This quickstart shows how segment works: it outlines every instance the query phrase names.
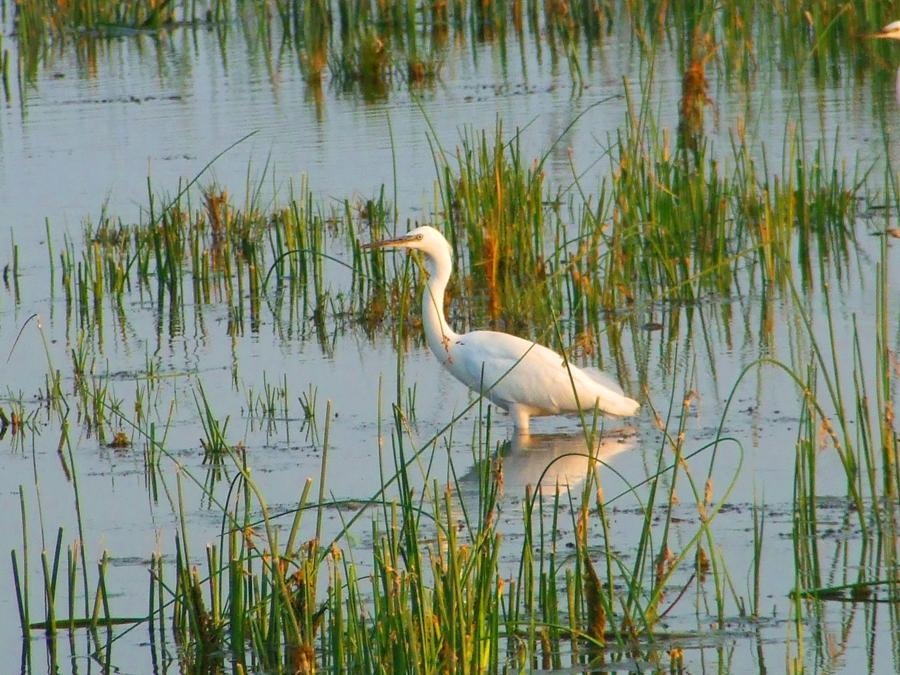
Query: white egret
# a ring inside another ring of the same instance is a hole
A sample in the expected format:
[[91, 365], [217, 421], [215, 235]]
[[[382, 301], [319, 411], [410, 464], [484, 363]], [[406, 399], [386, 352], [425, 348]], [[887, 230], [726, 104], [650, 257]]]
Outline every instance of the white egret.
[[[896, 20], [886, 25], [878, 31], [867, 36], [876, 39], [887, 39], [900, 40], [900, 20]], [[900, 106], [900, 67], [898, 67], [895, 73], [895, 100]]]
[[876, 32], [869, 35], [870, 38], [893, 39], [900, 39], [900, 20], [894, 21], [886, 25]]
[[625, 395], [621, 387], [609, 376], [594, 368], [579, 368], [554, 351], [531, 341], [501, 332], [481, 330], [459, 335], [451, 329], [444, 316], [444, 294], [452, 269], [452, 254], [450, 245], [439, 231], [429, 226], [421, 226], [399, 237], [367, 244], [365, 248], [396, 248], [421, 250], [425, 257], [425, 266], [429, 276], [422, 300], [422, 319], [428, 345], [441, 364], [455, 377], [474, 391], [480, 392], [511, 415], [518, 434], [528, 434], [530, 417], [594, 410], [595, 406], [602, 412], [618, 416], [630, 416], [637, 412], [640, 404]]

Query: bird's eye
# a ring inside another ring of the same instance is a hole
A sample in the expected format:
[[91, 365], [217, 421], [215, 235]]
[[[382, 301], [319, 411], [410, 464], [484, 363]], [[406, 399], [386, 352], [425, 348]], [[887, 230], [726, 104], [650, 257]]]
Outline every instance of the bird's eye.
[[415, 239], [421, 241], [424, 237], [424, 235], [420, 233], [415, 236]]

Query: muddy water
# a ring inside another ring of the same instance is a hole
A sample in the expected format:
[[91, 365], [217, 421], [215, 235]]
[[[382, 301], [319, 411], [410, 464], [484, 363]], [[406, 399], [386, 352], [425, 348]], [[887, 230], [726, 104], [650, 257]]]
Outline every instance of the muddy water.
[[[377, 103], [326, 85], [318, 95], [309, 89], [290, 60], [269, 62], [243, 40], [229, 39], [224, 54], [214, 32], [177, 30], [157, 42], [144, 36], [105, 43], [90, 66], [65, 49], [50, 56], [34, 82], [24, 84], [0, 113], [0, 200], [3, 226], [19, 247], [20, 289], [0, 291], [0, 347], [12, 357], [0, 366], [0, 399], [24, 397], [27, 411], [40, 409], [39, 395], [49, 369], [70, 373], [70, 351], [78, 341], [58, 291], [50, 294], [45, 221], [56, 252], [67, 237], [79, 243], [82, 223], [106, 212], [132, 223], [144, 217], [148, 187], [171, 194], [232, 142], [254, 134], [218, 159], [203, 179], [243, 196], [249, 172], [272, 201], [286, 196], [289, 181], [307, 174], [313, 192], [324, 199], [395, 193], [401, 223], [433, 208], [434, 164], [426, 139], [431, 129], [448, 152], [458, 147], [463, 129], [522, 128], [525, 155], [538, 157], [552, 147], [547, 169], [551, 185], [569, 186], [574, 162], [589, 187], [610, 169], [602, 154], [607, 135], [624, 125], [624, 78], [636, 90], [642, 67], [627, 35], [615, 35], [599, 49], [582, 90], [573, 95], [568, 68], [539, 55], [531, 42], [510, 44], [505, 62], [492, 44], [451, 49], [441, 81], [415, 98], [402, 86]], [[342, 333], [325, 352], [317, 341], [286, 338], [266, 319], [259, 332], [229, 338], [225, 307], [187, 307], [181, 329], [159, 332], [154, 302], [128, 297], [126, 329], [109, 319], [101, 329], [93, 366], [126, 411], [143, 385], [148, 363], [159, 377], [152, 392], [157, 423], [171, 457], [155, 480], [148, 476], [139, 444], [128, 452], [110, 449], [72, 420], [72, 456], [56, 454], [60, 430], [38, 411], [35, 432], [0, 440], [0, 539], [20, 550], [19, 485], [26, 503], [30, 552], [51, 546], [57, 527], [64, 526], [66, 543], [77, 538], [76, 493], [86, 554], [92, 562], [108, 550], [115, 615], [130, 616], [146, 612], [147, 560], [154, 550], [171, 560], [177, 521], [175, 461], [188, 471], [181, 476], [194, 546], [216, 535], [222, 517], [190, 480], [215, 483], [215, 495], [224, 495], [233, 470], [218, 472], [201, 462], [196, 383], [201, 382], [216, 415], [228, 418], [228, 439], [242, 441], [270, 508], [291, 508], [306, 478], [319, 479], [327, 400], [331, 402], [327, 490], [337, 497], [367, 498], [375, 492], [381, 465], [390, 468], [390, 402], [415, 387], [414, 442], [425, 442], [471, 400], [465, 389], [439, 372], [429, 353], [417, 347], [403, 357], [400, 383], [397, 354], [388, 339]], [[798, 395], [784, 376], [763, 367], [747, 376], [724, 423], [726, 434], [741, 440], [716, 454], [713, 485], [731, 506], [717, 521], [716, 538], [739, 596], [749, 595], [750, 504], [766, 505], [763, 606], [771, 609], [763, 623], [734, 622], [687, 651], [692, 668], [744, 672], [805, 657], [809, 646], [790, 638], [791, 542], [794, 444], [799, 416]], [[785, 126], [803, 112], [809, 144], [839, 135], [839, 155], [864, 167], [884, 159], [883, 129], [892, 131], [898, 114], [891, 90], [875, 94], [865, 84], [783, 91], [776, 75], [764, 75], [751, 91], [714, 81], [710, 136], [723, 150], [738, 121], [747, 117], [752, 135], [766, 144], [770, 166], [778, 166]], [[712, 440], [738, 373], [759, 357], [759, 309], [751, 304], [746, 314], [736, 311], [733, 326], [694, 326], [673, 372], [658, 359], [668, 332], [646, 334], [649, 404], [666, 413], [671, 390], [696, 392], [687, 427], [689, 450]], [[534, 431], [546, 435], [531, 446], [510, 448], [503, 522], [515, 558], [520, 491], [537, 480], [546, 464], [570, 451], [579, 424], [570, 418], [536, 420]], [[609, 496], [653, 473], [663, 440], [645, 405], [644, 411], [609, 449], [604, 488]], [[837, 301], [842, 322], [855, 315], [865, 343], [870, 345], [878, 239], [861, 235], [862, 254], [852, 262]], [[874, 673], [891, 671], [891, 641], [886, 635], [867, 657], [864, 620], [841, 632], [851, 610], [837, 606], [818, 629], [841, 638], [845, 655], [833, 668], [850, 672], [874, 663]], [[474, 462], [468, 441], [479, 416], [473, 410], [457, 426], [452, 443], [435, 454], [434, 476], [469, 473]], [[9, 555], [0, 556], [0, 650], [15, 655], [21, 647]], [[662, 124], [675, 127], [680, 83], [673, 57], [661, 51], [653, 91]], [[140, 627], [116, 643], [113, 660], [130, 672], [147, 672], [146, 630]], [[254, 394], [288, 381], [288, 412], [269, 423], [250, 413]], [[634, 500], [614, 503], [613, 534], [625, 560], [639, 519]], [[709, 609], [683, 604], [666, 619], [672, 631], [710, 631]], [[820, 496], [845, 495], [840, 466], [834, 454], [822, 456]], [[834, 519], [834, 538], [821, 544], [836, 555], [849, 533], [841, 528], [847, 507], [837, 498], [823, 512]], [[778, 322], [769, 352], [789, 361], [794, 333], [787, 321]], [[583, 466], [559, 461], [545, 480], [577, 487]], [[33, 612], [40, 613], [38, 558], [29, 561]], [[298, 397], [315, 397], [315, 430], [304, 422]], [[823, 295], [814, 290], [805, 301], [814, 317], [824, 315]], [[893, 288], [900, 288], [897, 245], [889, 249]], [[637, 392], [635, 361], [624, 375], [626, 389]], [[683, 514], [687, 522], [697, 514], [685, 489]], [[881, 119], [873, 96], [885, 96], [889, 118]], [[695, 469], [704, 478], [711, 459], [701, 454]], [[501, 415], [493, 434], [502, 438], [509, 426]], [[11, 260], [11, 245], [0, 246], [0, 263]], [[896, 339], [897, 296], [889, 298]], [[842, 351], [850, 348], [849, 331], [839, 332]], [[332, 513], [326, 526], [335, 532], [341, 518]], [[572, 119], [585, 114], [555, 146]], [[43, 330], [26, 318], [37, 312]], [[562, 525], [562, 541], [574, 535]]]

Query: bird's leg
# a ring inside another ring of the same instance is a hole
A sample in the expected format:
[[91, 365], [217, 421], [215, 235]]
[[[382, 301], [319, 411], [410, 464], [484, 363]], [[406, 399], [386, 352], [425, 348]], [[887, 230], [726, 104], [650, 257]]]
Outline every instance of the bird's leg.
[[524, 407], [516, 404], [511, 404], [508, 408], [508, 412], [513, 419], [516, 434], [525, 436], [529, 435], [529, 427], [530, 415]]

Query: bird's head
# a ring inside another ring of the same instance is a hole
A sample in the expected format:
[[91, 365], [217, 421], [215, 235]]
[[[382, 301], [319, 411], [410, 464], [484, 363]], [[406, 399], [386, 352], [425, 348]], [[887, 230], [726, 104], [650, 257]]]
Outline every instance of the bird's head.
[[429, 226], [420, 226], [402, 235], [362, 245], [364, 249], [391, 248], [417, 249], [427, 253], [440, 248], [449, 248], [449, 244], [438, 230]]
[[425, 255], [429, 273], [434, 275], [438, 268], [445, 269], [448, 275], [452, 257], [450, 244], [438, 230], [429, 226], [420, 226], [402, 235], [362, 245], [364, 249], [395, 248], [421, 250]]
[[869, 38], [894, 39], [900, 39], [900, 21], [895, 21], [888, 24], [875, 33], [868, 35]]

